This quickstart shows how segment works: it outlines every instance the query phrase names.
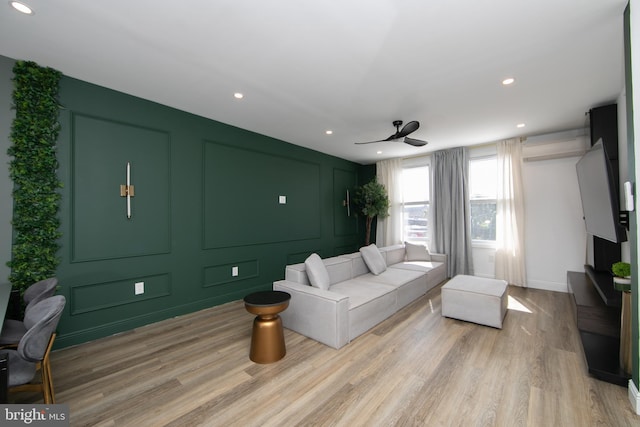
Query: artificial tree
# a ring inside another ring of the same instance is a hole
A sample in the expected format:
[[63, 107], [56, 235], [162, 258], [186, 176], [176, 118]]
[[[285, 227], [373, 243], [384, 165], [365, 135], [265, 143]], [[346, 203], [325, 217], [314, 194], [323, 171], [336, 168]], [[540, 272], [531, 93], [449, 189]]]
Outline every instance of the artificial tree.
[[370, 182], [360, 187], [356, 188], [354, 200], [359, 212], [365, 216], [366, 223], [365, 236], [365, 246], [370, 244], [370, 239], [371, 225], [375, 217], [385, 218], [389, 215], [388, 211], [390, 205], [387, 193], [385, 188], [382, 184], [378, 183], [375, 176]]
[[60, 236], [58, 215], [61, 183], [57, 176], [56, 144], [60, 126], [58, 120], [59, 109], [58, 92], [61, 75], [59, 71], [28, 61], [17, 61], [13, 67], [14, 77], [13, 106], [15, 113], [10, 135], [11, 145], [7, 152], [12, 158], [9, 165], [9, 172], [14, 184], [13, 193], [13, 213], [12, 222], [13, 228], [12, 259], [6, 264], [12, 269], [9, 278], [14, 288], [23, 293], [26, 288], [37, 281], [54, 276], [59, 262], [57, 251], [59, 247], [58, 240]]

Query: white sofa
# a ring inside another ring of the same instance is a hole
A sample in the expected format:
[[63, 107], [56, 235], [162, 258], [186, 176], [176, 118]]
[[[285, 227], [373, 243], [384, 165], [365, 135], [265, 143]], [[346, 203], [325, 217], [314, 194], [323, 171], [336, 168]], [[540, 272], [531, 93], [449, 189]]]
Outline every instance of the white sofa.
[[424, 294], [447, 278], [447, 256], [443, 254], [427, 254], [430, 259], [408, 260], [404, 245], [378, 248], [385, 265], [384, 271], [376, 275], [371, 272], [360, 252], [328, 258], [321, 260], [328, 274], [328, 289], [321, 289], [311, 285], [305, 263], [287, 265], [285, 271], [285, 280], [273, 282], [273, 289], [288, 292], [291, 296], [289, 307], [280, 314], [285, 327], [337, 349], [340, 348]]

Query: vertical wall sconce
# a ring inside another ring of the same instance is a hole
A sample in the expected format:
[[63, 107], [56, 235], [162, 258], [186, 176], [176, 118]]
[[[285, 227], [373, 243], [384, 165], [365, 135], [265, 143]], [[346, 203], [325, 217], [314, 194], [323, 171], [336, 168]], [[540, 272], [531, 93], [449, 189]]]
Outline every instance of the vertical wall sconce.
[[343, 200], [343, 207], [344, 205], [347, 209], [347, 215], [350, 216], [350, 194], [348, 189], [346, 189], [346, 198], [347, 199]]
[[120, 185], [120, 197], [126, 197], [127, 211], [127, 218], [130, 219], [131, 217], [131, 199], [134, 195], [134, 186], [130, 182], [130, 162], [127, 162], [126, 169], [126, 185]]

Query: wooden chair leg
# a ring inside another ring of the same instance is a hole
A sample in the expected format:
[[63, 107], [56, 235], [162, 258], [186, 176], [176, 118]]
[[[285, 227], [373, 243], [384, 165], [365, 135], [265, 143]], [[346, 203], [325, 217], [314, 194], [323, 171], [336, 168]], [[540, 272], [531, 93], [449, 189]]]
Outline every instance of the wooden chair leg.
[[48, 391], [49, 396], [50, 398], [50, 402], [51, 404], [55, 404], [55, 397], [52, 376], [50, 362], [48, 358], [47, 357], [46, 363], [44, 367], [43, 372], [46, 372], [46, 383], [43, 379], [43, 385]]
[[53, 390], [53, 386], [51, 373], [50, 360], [50, 352], [54, 341], [56, 337], [56, 333], [54, 332], [51, 337], [48, 345], [43, 359], [41, 363], [41, 372], [43, 391], [45, 402], [45, 404], [51, 404], [55, 403], [55, 398]]
[[50, 391], [48, 384], [48, 377], [44, 361], [40, 363], [41, 380], [41, 384], [44, 404], [52, 404], [51, 400]]

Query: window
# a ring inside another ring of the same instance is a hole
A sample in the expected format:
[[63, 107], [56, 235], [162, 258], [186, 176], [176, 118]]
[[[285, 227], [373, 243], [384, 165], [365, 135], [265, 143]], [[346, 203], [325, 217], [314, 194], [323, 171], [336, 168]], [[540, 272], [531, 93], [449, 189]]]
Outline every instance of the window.
[[413, 243], [426, 243], [429, 239], [428, 219], [429, 215], [430, 184], [429, 167], [427, 166], [404, 168], [402, 173], [403, 217], [403, 240]]
[[497, 193], [497, 164], [496, 157], [492, 156], [475, 159], [471, 159], [469, 163], [469, 175], [471, 219], [471, 232], [472, 240], [477, 241], [496, 241], [496, 213], [497, 207], [496, 203]]

